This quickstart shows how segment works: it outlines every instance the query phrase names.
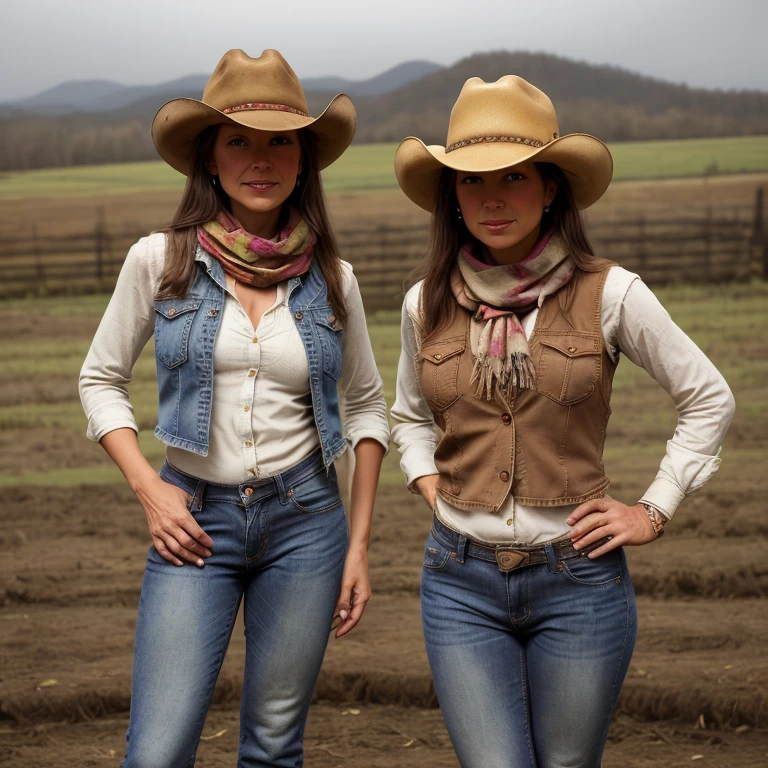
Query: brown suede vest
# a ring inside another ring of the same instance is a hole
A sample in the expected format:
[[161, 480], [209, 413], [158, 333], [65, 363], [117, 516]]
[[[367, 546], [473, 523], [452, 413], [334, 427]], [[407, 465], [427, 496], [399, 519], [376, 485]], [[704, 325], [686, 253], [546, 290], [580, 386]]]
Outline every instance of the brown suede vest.
[[610, 265], [598, 272], [576, 271], [572, 279], [558, 293], [543, 300], [529, 342], [531, 358], [536, 367], [537, 389], [514, 389], [508, 401], [498, 391], [491, 400], [477, 398], [470, 380], [474, 362], [469, 339], [471, 314], [460, 308], [451, 326], [441, 334], [441, 338], [421, 347], [421, 388], [437, 422], [444, 433], [434, 455], [439, 474], [438, 493], [456, 507], [497, 512], [511, 490], [519, 503], [531, 506], [555, 506], [577, 503], [603, 496], [608, 485], [602, 457], [615, 364], [606, 352], [601, 326], [602, 291]]

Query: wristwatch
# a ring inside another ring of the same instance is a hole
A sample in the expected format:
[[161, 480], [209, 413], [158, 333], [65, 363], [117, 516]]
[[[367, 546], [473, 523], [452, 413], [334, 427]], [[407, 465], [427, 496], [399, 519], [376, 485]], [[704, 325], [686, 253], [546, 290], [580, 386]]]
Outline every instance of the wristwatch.
[[644, 502], [640, 502], [647, 514], [651, 522], [656, 538], [658, 538], [662, 536], [664, 532], [664, 527], [668, 520], [661, 514], [659, 510]]

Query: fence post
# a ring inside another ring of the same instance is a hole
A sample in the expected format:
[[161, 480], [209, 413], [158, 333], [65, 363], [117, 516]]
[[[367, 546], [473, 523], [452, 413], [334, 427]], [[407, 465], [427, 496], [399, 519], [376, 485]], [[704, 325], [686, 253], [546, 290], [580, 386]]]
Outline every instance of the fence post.
[[97, 209], [97, 215], [94, 235], [95, 249], [95, 258], [96, 278], [98, 287], [101, 288], [103, 273], [103, 267], [105, 244], [104, 208], [100, 206]]
[[713, 253], [713, 242], [712, 209], [711, 204], [708, 204], [705, 214], [703, 225], [703, 236], [706, 246], [706, 269], [707, 281], [711, 282], [714, 276]]
[[44, 289], [45, 283], [45, 270], [40, 251], [37, 225], [33, 223], [32, 233], [32, 237], [34, 260], [34, 267], [36, 284], [36, 291], [39, 296], [45, 293]]
[[750, 245], [758, 251], [761, 264], [762, 275], [763, 279], [768, 279], [768, 234], [765, 230], [764, 223], [764, 189], [761, 187], [756, 190], [755, 201], [755, 207], [752, 233]]

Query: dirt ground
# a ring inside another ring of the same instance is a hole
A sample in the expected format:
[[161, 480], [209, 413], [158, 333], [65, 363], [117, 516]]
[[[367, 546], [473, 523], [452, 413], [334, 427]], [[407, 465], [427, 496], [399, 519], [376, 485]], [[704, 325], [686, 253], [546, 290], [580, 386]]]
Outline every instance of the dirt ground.
[[[84, 297], [53, 308], [33, 303], [0, 303], [0, 318], [8, 334], [10, 351], [0, 372], [0, 551], [0, 765], [8, 768], [118, 766], [123, 753], [129, 703], [133, 636], [144, 559], [149, 542], [141, 507], [124, 482], [98, 480], [110, 463], [99, 447], [83, 438], [85, 423], [77, 401], [76, 374], [99, 319], [98, 297]], [[711, 287], [678, 299], [672, 314], [724, 372], [736, 395], [738, 411], [723, 448], [723, 467], [703, 491], [687, 500], [660, 541], [627, 552], [641, 619], [638, 643], [610, 733], [603, 768], [637, 768], [697, 765], [736, 768], [768, 765], [768, 606], [766, 434], [768, 427], [767, 286]], [[418, 587], [429, 513], [422, 501], [404, 490], [394, 454], [389, 457], [377, 502], [371, 552], [372, 601], [359, 627], [342, 641], [330, 640], [307, 727], [306, 764], [314, 768], [443, 767], [457, 765], [432, 689], [420, 625]], [[655, 472], [674, 423], [674, 411], [653, 382], [624, 363], [619, 367], [606, 458], [614, 496], [638, 499]], [[198, 755], [198, 767], [223, 768], [236, 765], [244, 638], [238, 623], [217, 686]], [[750, 204], [757, 178], [715, 180], [613, 187], [615, 210], [622, 206], [700, 202], [706, 198], [706, 184], [720, 184], [722, 205]], [[398, 329], [372, 326], [376, 355], [390, 397], [397, 356]], [[388, 193], [378, 193], [382, 211], [396, 215], [403, 203]], [[139, 415], [141, 427], [150, 427], [145, 410], [155, 396], [145, 387]], [[337, 197], [339, 215], [354, 215], [354, 200]], [[144, 386], [152, 371], [142, 361], [133, 385]], [[51, 207], [52, 220], [80, 200]]]

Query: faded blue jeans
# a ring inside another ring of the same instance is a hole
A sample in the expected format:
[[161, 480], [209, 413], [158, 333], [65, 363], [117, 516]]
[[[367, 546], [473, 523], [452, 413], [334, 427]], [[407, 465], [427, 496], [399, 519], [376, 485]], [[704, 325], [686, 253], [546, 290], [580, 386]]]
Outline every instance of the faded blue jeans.
[[474, 545], [435, 519], [426, 546], [421, 588], [423, 626], [430, 666], [441, 710], [462, 768], [599, 768], [612, 713], [633, 652], [637, 629], [635, 598], [621, 547], [594, 560], [582, 556], [557, 562], [553, 546], [547, 545], [548, 562], [504, 573], [499, 570], [494, 553]]
[[166, 462], [160, 473], [163, 479], [187, 491], [193, 497], [188, 508], [213, 541], [212, 554], [202, 569], [192, 564], [175, 566], [161, 558], [153, 546], [148, 553], [139, 607], [127, 752], [122, 768], [188, 768], [193, 765], [209, 702], [231, 635], [240, 602], [244, 601], [246, 654], [238, 767], [295, 766], [303, 765], [303, 733], [310, 702], [323, 657], [338, 596], [348, 540], [347, 522], [333, 467], [327, 477], [319, 451], [278, 476], [233, 486], [215, 485], [184, 474]]

